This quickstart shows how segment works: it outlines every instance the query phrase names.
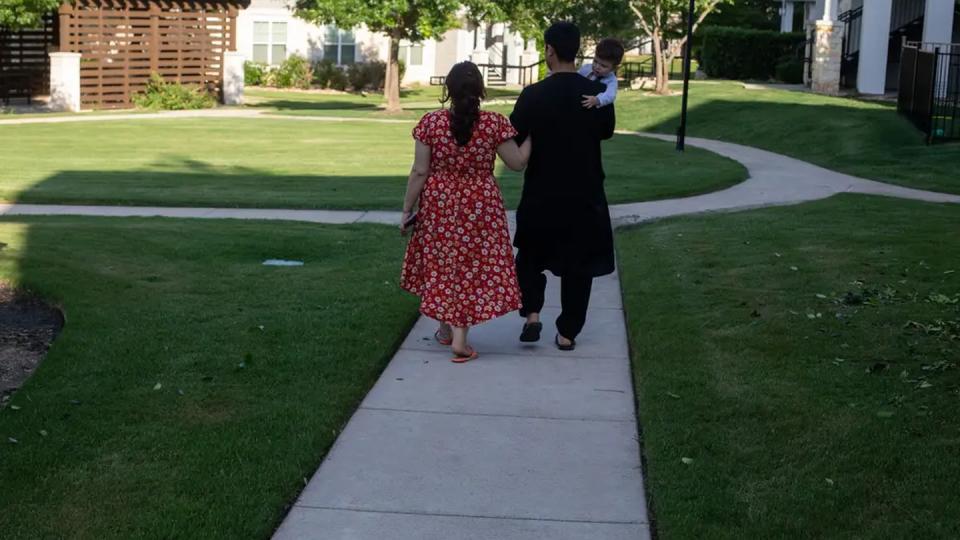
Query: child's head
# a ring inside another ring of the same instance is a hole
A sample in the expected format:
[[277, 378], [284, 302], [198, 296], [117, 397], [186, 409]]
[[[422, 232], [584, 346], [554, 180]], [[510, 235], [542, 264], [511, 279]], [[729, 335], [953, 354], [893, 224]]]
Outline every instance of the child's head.
[[599, 77], [603, 77], [616, 70], [622, 62], [625, 53], [623, 44], [620, 40], [613, 38], [604, 38], [598, 42], [595, 51], [593, 66], [593, 71]]

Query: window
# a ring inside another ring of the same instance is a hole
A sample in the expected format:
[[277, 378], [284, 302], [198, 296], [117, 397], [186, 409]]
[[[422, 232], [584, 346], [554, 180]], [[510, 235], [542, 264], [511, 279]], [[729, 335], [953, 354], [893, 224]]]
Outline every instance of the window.
[[327, 30], [324, 43], [324, 59], [332, 61], [339, 65], [351, 64], [355, 63], [356, 49], [355, 35], [350, 31], [346, 30], [341, 30], [335, 27], [328, 27]]
[[287, 22], [267, 22], [259, 21], [254, 23], [253, 50], [253, 62], [271, 65], [278, 65], [286, 59], [287, 53]]
[[423, 44], [415, 44], [410, 47], [410, 54], [409, 65], [414, 66], [419, 66], [423, 64]]
[[399, 49], [399, 59], [409, 66], [419, 66], [423, 65], [423, 44], [413, 44], [411, 45], [401, 45]]

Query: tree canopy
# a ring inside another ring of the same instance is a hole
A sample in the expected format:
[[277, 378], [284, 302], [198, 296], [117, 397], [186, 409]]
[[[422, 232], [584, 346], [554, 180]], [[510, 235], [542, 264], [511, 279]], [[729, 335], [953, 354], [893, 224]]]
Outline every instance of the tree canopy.
[[44, 14], [56, 10], [60, 4], [60, 0], [0, 0], [0, 27], [11, 29], [31, 28], [40, 26]]

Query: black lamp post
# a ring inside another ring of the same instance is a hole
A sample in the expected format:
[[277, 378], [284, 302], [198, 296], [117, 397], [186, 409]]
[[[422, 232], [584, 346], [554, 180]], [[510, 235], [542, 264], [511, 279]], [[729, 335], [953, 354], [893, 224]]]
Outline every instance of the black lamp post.
[[685, 137], [687, 118], [687, 113], [689, 82], [690, 77], [693, 23], [695, 8], [695, 0], [690, 0], [687, 15], [687, 38], [685, 46], [684, 59], [684, 79], [682, 99], [681, 121], [678, 130], [676, 148], [679, 152], [684, 152]]

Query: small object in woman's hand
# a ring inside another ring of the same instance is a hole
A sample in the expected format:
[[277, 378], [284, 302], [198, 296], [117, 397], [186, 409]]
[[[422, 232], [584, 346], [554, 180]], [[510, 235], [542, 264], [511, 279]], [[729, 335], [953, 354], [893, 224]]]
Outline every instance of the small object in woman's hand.
[[417, 218], [417, 214], [418, 213], [414, 212], [402, 222], [401, 227], [401, 233], [405, 233], [416, 224]]

